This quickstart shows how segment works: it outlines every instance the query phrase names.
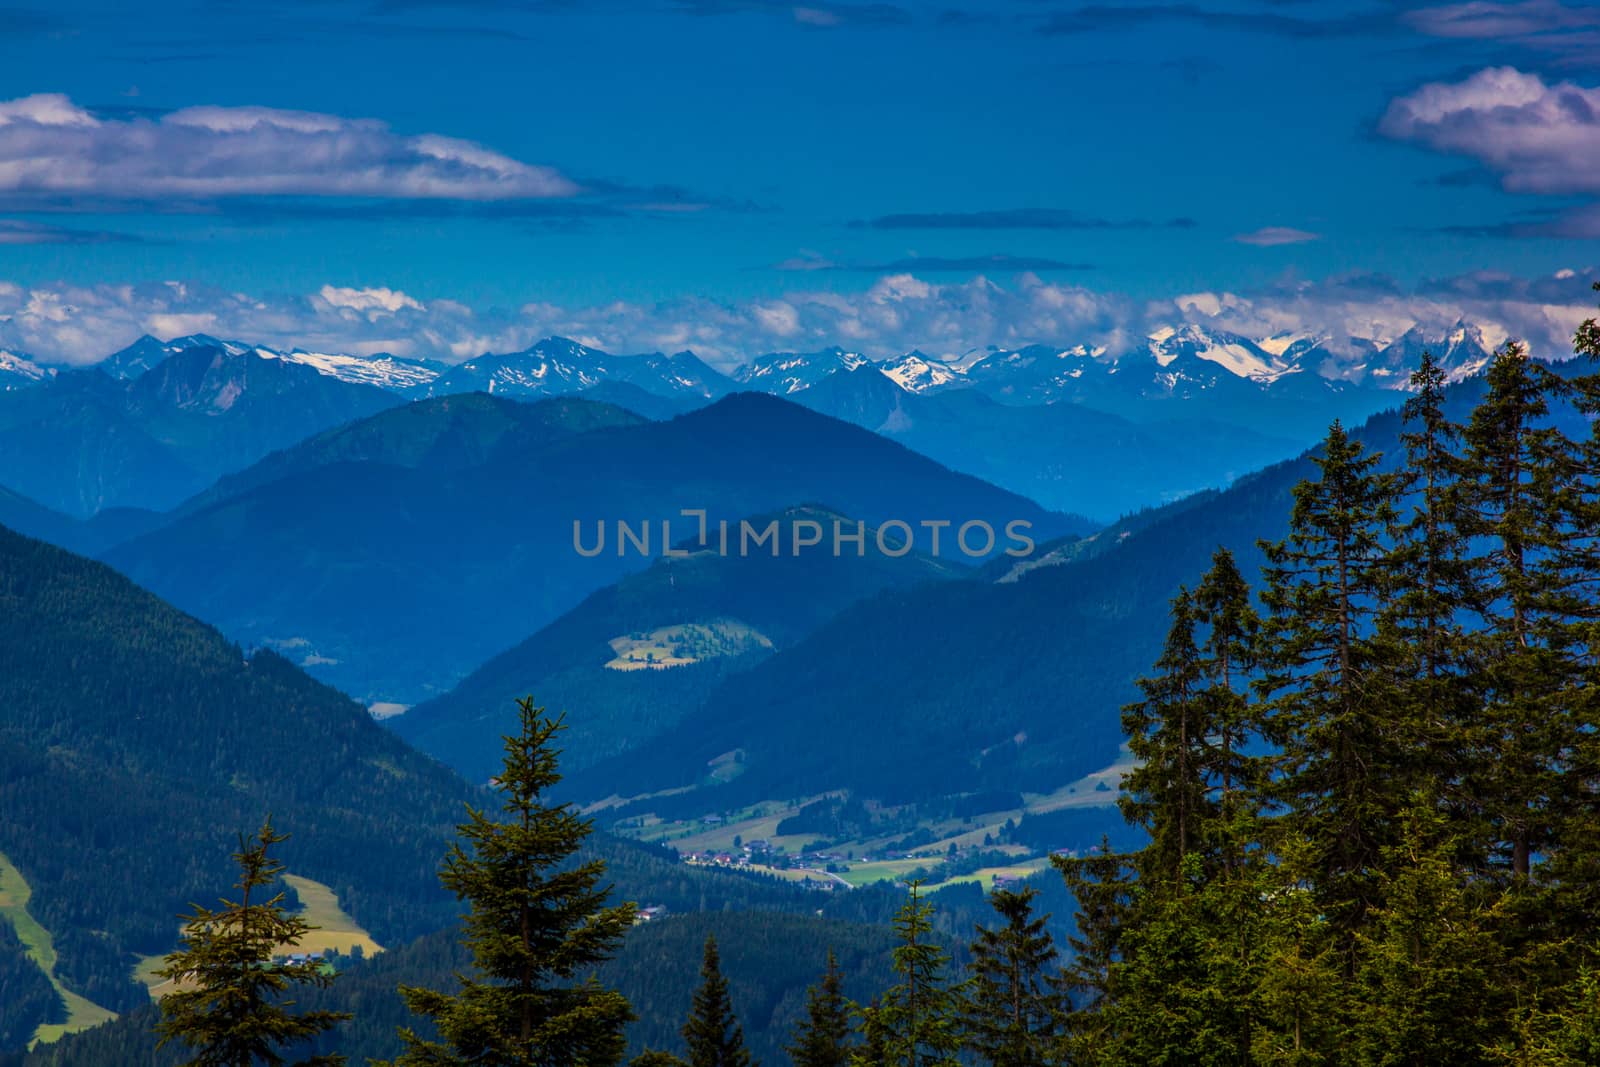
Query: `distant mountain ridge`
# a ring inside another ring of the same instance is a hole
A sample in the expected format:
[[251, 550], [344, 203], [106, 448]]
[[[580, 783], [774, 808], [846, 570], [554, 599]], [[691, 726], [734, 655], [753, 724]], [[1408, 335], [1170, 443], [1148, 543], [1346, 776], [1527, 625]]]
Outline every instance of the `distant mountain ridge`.
[[280, 350], [268, 346], [220, 339], [201, 333], [163, 341], [146, 334], [127, 347], [113, 354], [97, 366], [112, 377], [124, 380], [136, 378], [173, 356], [193, 348], [216, 349], [230, 356], [253, 355], [260, 358], [307, 366], [326, 376], [353, 384], [369, 385], [400, 392], [417, 389], [437, 379], [447, 368], [445, 364], [430, 361], [409, 359], [385, 353], [362, 355], [310, 351], [300, 348]]
[[[568, 611], [590, 593], [644, 567], [661, 552], [662, 522], [671, 522], [675, 541], [693, 528], [682, 509], [704, 508], [713, 524], [814, 502], [874, 525], [895, 519], [914, 525], [921, 544], [931, 537], [923, 522], [951, 522], [943, 553], [953, 555], [954, 528], [973, 519], [990, 523], [1003, 550], [1006, 524], [1026, 519], [1036, 539], [1092, 531], [1096, 523], [1054, 511], [844, 422], [761, 393], [738, 393], [676, 419], [656, 423], [580, 397], [556, 397], [525, 406], [485, 395], [432, 399], [372, 417], [266, 459], [180, 511], [173, 522], [108, 551], [103, 558], [173, 602], [215, 623], [239, 642], [281, 648], [316, 675], [366, 700], [413, 702], [452, 685], [470, 669]], [[648, 527], [654, 539], [644, 552], [623, 551], [617, 522]], [[586, 545], [605, 527], [604, 552], [581, 557], [573, 540], [580, 521]], [[427, 442], [447, 439], [453, 447], [435, 453]]]
[[[208, 409], [202, 382], [174, 404], [216, 413], [252, 380], [260, 403], [265, 366], [298, 375], [306, 398], [317, 394], [308, 379], [327, 381], [330, 389], [373, 389], [392, 401], [480, 392], [512, 400], [586, 395], [658, 419], [669, 418], [746, 389], [788, 398], [904, 442], [952, 467], [1037, 498], [1049, 508], [1109, 518], [1201, 489], [1225, 487], [1236, 476], [1294, 454], [1317, 438], [1335, 417], [1352, 424], [1393, 405], [1426, 348], [1457, 378], [1482, 368], [1491, 347], [1484, 331], [1464, 322], [1436, 336], [1415, 327], [1393, 338], [1341, 339], [1287, 335], [1255, 339], [1188, 322], [1161, 328], [1121, 352], [1088, 345], [993, 348], [940, 358], [916, 351], [882, 361], [839, 347], [764, 354], [725, 374], [689, 352], [616, 355], [572, 339], [551, 337], [512, 353], [489, 353], [452, 365], [394, 357], [282, 349], [199, 334], [162, 341], [147, 336], [108, 358], [100, 367], [130, 391], [151, 375], [181, 381], [201, 351], [214, 353], [207, 373], [215, 377]], [[101, 412], [86, 412], [78, 402], [41, 420], [45, 433], [76, 422], [81, 428], [62, 448], [95, 451], [64, 474], [56, 461], [15, 476], [5, 461], [6, 396], [17, 406], [49, 407], [50, 389], [70, 380], [84, 393], [92, 372], [49, 373], [31, 362], [29, 377], [11, 375], [12, 392], [0, 394], [0, 482], [56, 510], [78, 515], [116, 504], [164, 508], [263, 456], [263, 449], [185, 448], [137, 416], [128, 424], [112, 389], [99, 389]], [[308, 415], [285, 398], [273, 401], [303, 436], [349, 419]], [[286, 432], [267, 442], [275, 448], [294, 443]], [[1087, 463], [1091, 453], [1113, 462]]]
[[320, 353], [196, 335], [160, 341], [146, 335], [100, 364], [112, 377], [131, 378], [187, 347], [215, 347], [236, 355], [248, 353], [310, 366], [329, 376], [415, 396], [480, 390], [518, 396], [578, 393], [605, 382], [627, 382], [660, 396], [687, 394], [711, 399], [743, 387], [785, 396], [812, 387], [836, 371], [873, 366], [910, 393], [971, 386], [1016, 403], [1081, 402], [1094, 383], [1119, 374], [1151, 392], [1183, 395], [1233, 377], [1267, 390], [1296, 375], [1358, 388], [1403, 389], [1424, 348], [1430, 349], [1453, 381], [1480, 371], [1493, 347], [1482, 328], [1461, 320], [1448, 330], [1430, 332], [1417, 325], [1394, 337], [1333, 337], [1287, 334], [1254, 338], [1188, 321], [1162, 327], [1117, 351], [1103, 346], [1033, 344], [1014, 349], [990, 347], [944, 358], [916, 351], [880, 360], [836, 346], [756, 355], [729, 372], [713, 368], [691, 352], [618, 355], [556, 335], [514, 352], [484, 354], [453, 365], [386, 354]]
[[[110, 507], [167, 508], [203, 489], [220, 476], [326, 428], [361, 418], [403, 402], [389, 391], [330, 378], [311, 367], [254, 355], [208, 338], [206, 343], [180, 344], [138, 376], [118, 379], [96, 369], [61, 372], [30, 387], [0, 392], [0, 483], [53, 510], [82, 517]], [[156, 355], [147, 348], [122, 362], [128, 370]]]

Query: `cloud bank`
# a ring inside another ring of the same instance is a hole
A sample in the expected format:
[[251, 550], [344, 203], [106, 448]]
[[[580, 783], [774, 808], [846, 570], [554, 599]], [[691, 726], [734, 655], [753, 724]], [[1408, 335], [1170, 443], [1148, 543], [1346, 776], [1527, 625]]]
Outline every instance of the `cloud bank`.
[[12, 198], [88, 197], [106, 201], [153, 199], [201, 200], [249, 196], [282, 196], [481, 201], [532, 200], [568, 197], [580, 192], [577, 184], [552, 168], [521, 162], [478, 144], [437, 134], [401, 135], [381, 121], [261, 107], [192, 106], [158, 116], [100, 117], [60, 94], [39, 94], [0, 102], [0, 194]]
[[1600, 273], [1591, 267], [1531, 279], [1481, 271], [1404, 287], [1382, 276], [1360, 275], [1278, 285], [1247, 293], [1201, 292], [1151, 300], [1050, 282], [1026, 272], [1005, 288], [981, 276], [943, 284], [908, 273], [890, 274], [855, 292], [797, 291], [737, 303], [695, 299], [571, 307], [536, 301], [514, 308], [478, 308], [441, 296], [420, 296], [385, 287], [356, 288], [327, 285], [305, 295], [251, 295], [184, 283], [25, 286], [0, 280], [0, 347], [27, 352], [41, 359], [71, 364], [93, 363], [145, 333], [166, 337], [196, 331], [276, 346], [369, 354], [377, 352], [458, 361], [490, 351], [516, 351], [545, 336], [562, 335], [614, 352], [692, 350], [725, 369], [763, 352], [843, 345], [880, 358], [916, 349], [949, 358], [990, 346], [1014, 348], [1033, 343], [1104, 346], [1114, 352], [1132, 348], [1156, 326], [1191, 321], [1253, 337], [1316, 336], [1336, 350], [1352, 350], [1352, 338], [1393, 338], [1418, 325], [1441, 334], [1463, 319], [1485, 328], [1491, 339], [1522, 337], [1540, 354], [1565, 356], [1578, 323], [1595, 313], [1596, 295], [1589, 289]]

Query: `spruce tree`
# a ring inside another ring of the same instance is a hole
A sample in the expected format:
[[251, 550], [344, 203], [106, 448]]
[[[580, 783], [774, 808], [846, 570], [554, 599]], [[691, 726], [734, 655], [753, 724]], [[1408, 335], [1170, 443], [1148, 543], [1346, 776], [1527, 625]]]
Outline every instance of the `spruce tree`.
[[1062, 1058], [1070, 1062], [1092, 1062], [1091, 1053], [1103, 1040], [1109, 1020], [1107, 1010], [1115, 1000], [1114, 978], [1123, 943], [1129, 928], [1135, 880], [1129, 858], [1112, 850], [1108, 839], [1103, 837], [1100, 845], [1081, 856], [1051, 855], [1051, 860], [1077, 902], [1073, 932], [1067, 939], [1070, 951], [1061, 984], [1069, 996], [1071, 1009], [1065, 1020], [1066, 1030]]
[[827, 956], [826, 969], [820, 982], [808, 990], [806, 1016], [797, 1027], [793, 1042], [788, 1048], [795, 1067], [843, 1067], [850, 1062], [851, 1050], [850, 1004], [842, 992], [842, 978], [834, 952], [830, 947]]
[[1567, 625], [1573, 612], [1586, 610], [1571, 602], [1572, 583], [1579, 578], [1564, 564], [1573, 531], [1566, 503], [1579, 466], [1572, 444], [1549, 421], [1552, 394], [1561, 392], [1549, 371], [1533, 363], [1524, 347], [1512, 341], [1496, 352], [1487, 374], [1488, 393], [1476, 407], [1463, 434], [1465, 449], [1460, 508], [1462, 532], [1483, 548], [1468, 561], [1468, 606], [1475, 616], [1468, 643], [1474, 698], [1480, 708], [1469, 747], [1475, 758], [1467, 773], [1466, 790], [1480, 801], [1491, 825], [1494, 856], [1517, 878], [1529, 877], [1534, 855], [1554, 844], [1558, 816], [1552, 802], [1562, 794], [1565, 762], [1585, 740], [1568, 704], [1577, 691], [1583, 675], [1572, 655], [1575, 631]]
[[984, 1063], [997, 1067], [1041, 1067], [1055, 1061], [1066, 1007], [1058, 976], [1053, 973], [1057, 952], [1046, 926], [1049, 916], [1035, 916], [1031, 904], [1038, 891], [1030, 888], [1019, 891], [1000, 889], [990, 894], [990, 903], [1002, 923], [994, 929], [980, 929], [971, 949], [970, 976], [963, 999], [962, 1026], [967, 1046]]
[[1143, 699], [1123, 709], [1122, 725], [1137, 764], [1124, 776], [1119, 804], [1125, 819], [1146, 829], [1151, 841], [1141, 853], [1140, 876], [1149, 879], [1178, 877], [1186, 854], [1200, 842], [1202, 826], [1211, 822], [1213, 806], [1205, 773], [1213, 724], [1206, 720], [1200, 694], [1203, 682], [1199, 651], [1195, 642], [1193, 601], [1187, 590], [1181, 590], [1171, 604], [1172, 624], [1154, 675], [1137, 680]]
[[401, 1067], [428, 1067], [488, 1063], [504, 1067], [596, 1066], [619, 1063], [625, 1050], [624, 1026], [634, 1017], [624, 996], [593, 979], [577, 977], [607, 958], [634, 921], [633, 905], [609, 905], [603, 860], [572, 860], [592, 825], [565, 804], [548, 804], [544, 794], [560, 780], [553, 739], [563, 726], [527, 698], [519, 700], [520, 730], [505, 739], [504, 768], [497, 782], [503, 820], [472, 806], [442, 867], [441, 882], [468, 905], [464, 941], [473, 954], [474, 972], [463, 976], [456, 993], [402, 986], [401, 992], [410, 1010], [433, 1021], [439, 1040], [429, 1040], [408, 1029], [400, 1032], [407, 1049], [395, 1063]]
[[1293, 832], [1308, 841], [1316, 857], [1312, 883], [1334, 928], [1347, 932], [1359, 927], [1375, 902], [1373, 872], [1383, 847], [1392, 841], [1397, 815], [1418, 771], [1406, 723], [1393, 717], [1388, 682], [1394, 675], [1387, 647], [1375, 639], [1376, 617], [1386, 591], [1388, 545], [1396, 522], [1394, 481], [1377, 471], [1379, 456], [1368, 453], [1335, 422], [1315, 460], [1320, 477], [1296, 485], [1288, 539], [1266, 545], [1267, 664], [1259, 687], [1268, 698], [1267, 737], [1281, 747], [1274, 790]]
[[899, 942], [893, 952], [893, 967], [900, 981], [884, 993], [876, 1011], [876, 1022], [882, 1029], [886, 1060], [889, 1067], [955, 1067], [963, 1042], [958, 1023], [959, 1004], [955, 992], [948, 986], [945, 972], [950, 959], [932, 937], [932, 906], [921, 899], [918, 882], [911, 882], [909, 897], [893, 922]]
[[1485, 1051], [1498, 1036], [1508, 1006], [1501, 980], [1505, 962], [1493, 935], [1493, 892], [1463, 876], [1455, 860], [1462, 849], [1433, 795], [1421, 791], [1403, 815], [1401, 842], [1386, 849], [1382, 864], [1382, 905], [1374, 911], [1370, 928], [1362, 933], [1361, 966], [1355, 981], [1360, 1010], [1353, 1013], [1353, 1049], [1360, 1062], [1472, 1064], [1494, 1062]]
[[[1391, 611], [1389, 615], [1401, 638], [1414, 647], [1414, 674], [1433, 683], [1446, 677], [1459, 656], [1457, 615], [1465, 600], [1467, 536], [1460, 526], [1463, 465], [1458, 454], [1463, 429], [1449, 418], [1445, 408], [1446, 375], [1430, 352], [1424, 351], [1419, 368], [1408, 379], [1414, 392], [1402, 407], [1405, 428], [1400, 435], [1406, 458], [1399, 485], [1409, 517], [1400, 524], [1389, 568]], [[1426, 701], [1441, 720], [1453, 712], [1447, 695], [1427, 694]]]
[[[241, 835], [238, 852], [232, 856], [240, 871], [237, 901], [224, 899], [217, 910], [196, 906], [184, 919], [183, 947], [168, 956], [156, 975], [176, 984], [176, 990], [161, 997], [160, 1046], [179, 1039], [193, 1051], [184, 1067], [251, 1067], [256, 1064], [283, 1065], [282, 1047], [312, 1040], [350, 1015], [331, 1011], [294, 1012], [295, 1002], [284, 997], [297, 986], [321, 988], [331, 984], [333, 976], [319, 961], [288, 961], [284, 958], [312, 928], [302, 917], [287, 914], [282, 891], [266, 896], [285, 868], [270, 852], [289, 836], [275, 831], [269, 817], [252, 838]], [[297, 1062], [297, 1067], [333, 1067], [346, 1061], [341, 1055], [314, 1055]]]
[[[1564, 934], [1588, 942], [1591, 917], [1600, 911], [1600, 705], [1600, 640], [1595, 637], [1596, 604], [1600, 604], [1600, 420], [1600, 320], [1591, 317], [1580, 326], [1574, 337], [1574, 351], [1586, 360], [1585, 372], [1573, 376], [1569, 399], [1590, 422], [1588, 434], [1572, 445], [1579, 470], [1561, 487], [1560, 508], [1564, 538], [1546, 572], [1560, 589], [1561, 644], [1571, 678], [1562, 709], [1574, 725], [1566, 731], [1569, 743], [1558, 810], [1558, 840], [1547, 865], [1561, 886], [1556, 904]], [[1593, 969], [1596, 961], [1592, 955], [1580, 965]]]
[[1124, 724], [1140, 766], [1123, 778], [1123, 814], [1148, 828], [1150, 843], [1129, 859], [1138, 876], [1126, 888], [1106, 1003], [1078, 1027], [1093, 1039], [1079, 1042], [1079, 1053], [1102, 1062], [1244, 1062], [1253, 1043], [1254, 986], [1259, 977], [1265, 860], [1257, 835], [1265, 773], [1250, 749], [1260, 729], [1248, 689], [1258, 670], [1260, 621], [1232, 554], [1219, 547], [1193, 595], [1182, 590], [1172, 605], [1172, 627], [1155, 675], [1139, 683], [1147, 699], [1124, 709]]
[[1393, 716], [1405, 719], [1407, 739], [1417, 753], [1416, 781], [1460, 815], [1469, 812], [1473, 802], [1461, 789], [1468, 752], [1460, 740], [1476, 713], [1467, 677], [1462, 616], [1468, 601], [1470, 544], [1462, 520], [1464, 466], [1459, 456], [1462, 428], [1449, 418], [1445, 408], [1445, 372], [1427, 350], [1409, 382], [1414, 391], [1403, 407], [1405, 463], [1399, 478], [1402, 515], [1388, 560], [1384, 603], [1378, 615], [1375, 641], [1393, 676], [1387, 681]]
[[702, 981], [694, 996], [690, 1015], [681, 1031], [688, 1048], [689, 1067], [752, 1067], [751, 1055], [744, 1046], [743, 1033], [732, 1008], [728, 982], [721, 972], [719, 954], [714, 936], [708, 936], [703, 948]]
[[1202, 719], [1214, 736], [1204, 773], [1209, 787], [1216, 790], [1217, 823], [1209, 836], [1223, 838], [1206, 842], [1226, 867], [1237, 867], [1243, 860], [1239, 838], [1250, 831], [1246, 825], [1258, 806], [1253, 800], [1263, 772], [1261, 758], [1248, 755], [1248, 746], [1260, 729], [1248, 690], [1259, 668], [1261, 620], [1252, 603], [1250, 588], [1230, 551], [1220, 546], [1213, 555], [1211, 567], [1196, 586], [1193, 598], [1193, 618], [1206, 629], [1200, 648], [1204, 686], [1201, 696]]
[[1259, 936], [1261, 960], [1253, 997], [1252, 1056], [1256, 1064], [1292, 1067], [1348, 1063], [1349, 969], [1351, 956], [1317, 902], [1315, 888], [1307, 876], [1321, 867], [1323, 848], [1289, 834], [1279, 840], [1276, 867], [1262, 871], [1261, 893], [1267, 904]]
[[1113, 968], [1112, 997], [1100, 1008], [1093, 1041], [1079, 1042], [1077, 1061], [1116, 1064], [1173, 1063], [1248, 1063], [1254, 1035], [1256, 988], [1260, 981], [1264, 933], [1261, 899], [1262, 881], [1254, 881], [1249, 892], [1242, 891], [1243, 882], [1260, 874], [1257, 867], [1207, 873], [1199, 854], [1190, 853], [1179, 876], [1153, 886], [1136, 885], [1131, 893], [1130, 916], [1120, 938], [1120, 958]]
[[880, 1002], [875, 1000], [866, 1005], [857, 1007], [855, 1013], [860, 1041], [850, 1054], [851, 1067], [886, 1067], [890, 1062], [888, 1046], [889, 1036], [883, 1020]]

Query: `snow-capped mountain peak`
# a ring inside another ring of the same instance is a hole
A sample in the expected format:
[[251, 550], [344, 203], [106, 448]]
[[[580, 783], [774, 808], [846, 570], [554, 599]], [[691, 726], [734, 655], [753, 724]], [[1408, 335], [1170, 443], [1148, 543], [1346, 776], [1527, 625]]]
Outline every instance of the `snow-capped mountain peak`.
[[964, 380], [964, 374], [944, 362], [925, 355], [919, 351], [914, 350], [909, 353], [877, 364], [877, 369], [907, 391], [915, 393], [925, 392]]
[[834, 346], [817, 352], [808, 353], [786, 352], [769, 354], [758, 357], [735, 371], [733, 377], [736, 381], [782, 395], [793, 393], [816, 384], [838, 369], [853, 370], [870, 361], [863, 355]]
[[438, 378], [445, 369], [442, 365], [424, 361], [412, 360], [386, 353], [364, 356], [340, 353], [313, 352], [298, 348], [283, 352], [258, 345], [253, 351], [258, 356], [306, 365], [329, 377], [356, 384], [364, 384], [402, 392], [425, 386]]
[[1292, 368], [1253, 341], [1235, 334], [1213, 331], [1194, 323], [1184, 323], [1179, 325], [1160, 329], [1150, 335], [1149, 350], [1161, 367], [1166, 368], [1185, 357], [1216, 364], [1236, 377], [1269, 383]]
[[7, 391], [32, 385], [54, 375], [55, 371], [40, 366], [27, 357], [15, 352], [0, 349], [0, 391]]

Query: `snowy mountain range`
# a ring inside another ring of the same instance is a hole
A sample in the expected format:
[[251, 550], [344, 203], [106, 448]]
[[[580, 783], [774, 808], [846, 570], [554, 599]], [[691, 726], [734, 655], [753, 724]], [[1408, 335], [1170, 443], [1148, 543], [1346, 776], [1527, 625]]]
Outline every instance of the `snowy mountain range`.
[[[1404, 389], [1425, 348], [1435, 354], [1453, 380], [1469, 376], [1487, 364], [1492, 346], [1482, 329], [1462, 321], [1449, 330], [1430, 333], [1417, 326], [1393, 338], [1328, 338], [1287, 334], [1255, 339], [1191, 322], [1165, 326], [1119, 351], [1088, 345], [991, 348], [943, 358], [916, 351], [881, 361], [839, 347], [761, 355], [726, 373], [711, 366], [691, 352], [616, 355], [566, 338], [550, 337], [518, 352], [488, 353], [455, 365], [396, 356], [285, 349], [198, 334], [163, 341], [146, 335], [98, 365], [115, 379], [133, 380], [180, 352], [202, 347], [240, 358], [249, 356], [302, 365], [342, 382], [377, 387], [407, 399], [481, 391], [520, 399], [585, 393], [655, 415], [677, 413], [742, 389], [795, 397], [835, 376], [873, 368], [906, 394], [926, 395], [969, 388], [1003, 404], [1029, 406], [1068, 403], [1134, 419], [1197, 418], [1246, 425], [1264, 433], [1309, 440], [1332, 418], [1358, 418], [1394, 404], [1394, 391]], [[0, 350], [0, 391], [36, 385], [56, 372], [26, 357]]]
[[606, 383], [627, 383], [654, 395], [714, 398], [736, 389], [732, 382], [688, 351], [673, 354], [613, 355], [564, 338], [548, 338], [522, 351], [505, 354], [487, 354], [449, 368], [427, 384], [410, 390], [414, 396], [430, 396], [479, 391], [512, 396], [548, 396], [581, 392]]
[[253, 354], [259, 357], [310, 366], [324, 375], [354, 384], [372, 385], [398, 392], [407, 392], [427, 386], [450, 368], [446, 364], [408, 359], [384, 353], [366, 356], [349, 354], [316, 352], [298, 348], [286, 350], [220, 339], [203, 334], [195, 334], [164, 341], [145, 335], [126, 348], [114, 353], [99, 365], [105, 372], [118, 379], [133, 379], [154, 368], [174, 354], [194, 348], [215, 348], [231, 356]]

